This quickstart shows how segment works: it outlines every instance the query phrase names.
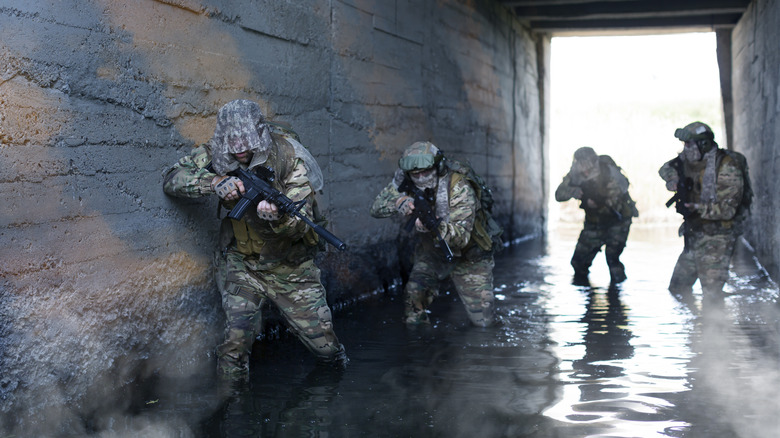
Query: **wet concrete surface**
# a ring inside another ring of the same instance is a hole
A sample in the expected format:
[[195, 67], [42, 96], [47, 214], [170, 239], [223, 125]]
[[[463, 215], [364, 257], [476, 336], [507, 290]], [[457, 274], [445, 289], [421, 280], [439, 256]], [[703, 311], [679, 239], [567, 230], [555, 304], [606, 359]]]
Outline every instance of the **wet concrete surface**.
[[768, 437], [780, 436], [780, 403], [775, 393], [780, 385], [777, 286], [767, 277], [744, 244], [739, 245], [722, 309], [712, 310], [685, 307], [665, 290], [682, 243], [673, 227], [633, 227], [623, 258], [629, 280], [612, 288], [602, 252], [598, 255], [591, 272], [591, 286], [573, 286], [569, 262], [579, 228], [560, 226], [545, 237], [523, 241], [497, 255], [494, 286], [502, 324], [489, 328], [472, 328], [455, 293], [443, 292], [431, 306], [432, 327], [410, 329], [401, 322], [402, 302], [399, 289], [335, 311], [335, 326], [351, 360], [345, 370], [318, 365], [298, 341], [285, 334], [258, 342], [253, 352], [250, 382], [231, 390], [217, 384], [211, 375], [184, 381], [158, 381], [146, 387], [131, 415], [107, 415], [91, 419], [93, 428], [100, 436], [255, 437]]

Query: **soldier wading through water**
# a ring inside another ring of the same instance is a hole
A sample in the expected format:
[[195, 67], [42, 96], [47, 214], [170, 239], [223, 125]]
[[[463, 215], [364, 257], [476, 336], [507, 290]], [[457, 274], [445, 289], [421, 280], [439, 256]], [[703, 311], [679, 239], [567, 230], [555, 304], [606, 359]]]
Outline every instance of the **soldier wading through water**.
[[[282, 214], [273, 202], [262, 200], [239, 219], [223, 218], [215, 264], [216, 282], [221, 294], [227, 324], [224, 342], [217, 348], [218, 370], [222, 376], [246, 378], [251, 347], [261, 327], [261, 308], [266, 301], [277, 307], [289, 327], [307, 348], [324, 362], [346, 363], [345, 351], [334, 331], [330, 308], [326, 301], [326, 292], [320, 280], [320, 270], [314, 263], [319, 237], [310, 226], [294, 215]], [[183, 197], [219, 196], [221, 205], [230, 210], [246, 191], [242, 180], [229, 174], [238, 169], [273, 172], [272, 186], [294, 202], [306, 201], [300, 212], [308, 218], [319, 219], [314, 193], [322, 187], [322, 175], [316, 161], [300, 143], [295, 133], [266, 120], [258, 104], [247, 100], [234, 100], [219, 109], [216, 128], [210, 141], [196, 148], [169, 170], [164, 179], [164, 190], [168, 195]]]

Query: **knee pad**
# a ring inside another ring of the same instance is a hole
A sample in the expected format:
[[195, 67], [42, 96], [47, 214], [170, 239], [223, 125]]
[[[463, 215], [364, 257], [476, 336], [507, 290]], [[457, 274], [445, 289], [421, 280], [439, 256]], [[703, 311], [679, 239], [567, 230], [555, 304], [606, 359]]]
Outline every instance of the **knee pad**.
[[317, 314], [319, 321], [320, 327], [324, 330], [332, 330], [333, 326], [332, 321], [332, 316], [330, 308], [327, 306], [323, 306], [317, 309]]
[[492, 291], [489, 291], [485, 290], [487, 291], [482, 291], [480, 295], [481, 301], [482, 306], [485, 308], [492, 306], [492, 305], [494, 301], [494, 293], [493, 295]]

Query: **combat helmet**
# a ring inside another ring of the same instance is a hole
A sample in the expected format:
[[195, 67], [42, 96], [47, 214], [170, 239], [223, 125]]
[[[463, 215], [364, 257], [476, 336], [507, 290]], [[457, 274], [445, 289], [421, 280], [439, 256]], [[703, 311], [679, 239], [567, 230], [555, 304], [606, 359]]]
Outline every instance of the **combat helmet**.
[[404, 152], [398, 163], [400, 169], [406, 172], [429, 169], [439, 165], [443, 158], [443, 152], [430, 142], [424, 141], [416, 142], [409, 146]]
[[598, 155], [593, 148], [585, 146], [586, 147], [581, 147], [575, 151], [574, 156], [574, 161], [594, 161], [598, 159]]
[[695, 141], [702, 154], [706, 153], [714, 147], [718, 147], [714, 141], [714, 134], [712, 130], [708, 125], [698, 121], [689, 124], [682, 128], [675, 129], [674, 136], [682, 142]]
[[[272, 142], [269, 128], [265, 122], [265, 117], [259, 105], [253, 101], [238, 99], [229, 102], [220, 108], [217, 115], [216, 126], [211, 141], [213, 167], [217, 174], [223, 175], [238, 168], [239, 164], [233, 154], [248, 151], [252, 152], [252, 163], [249, 167], [254, 167], [255, 163], [264, 163], [268, 157]], [[231, 141], [238, 138], [242, 141]]]

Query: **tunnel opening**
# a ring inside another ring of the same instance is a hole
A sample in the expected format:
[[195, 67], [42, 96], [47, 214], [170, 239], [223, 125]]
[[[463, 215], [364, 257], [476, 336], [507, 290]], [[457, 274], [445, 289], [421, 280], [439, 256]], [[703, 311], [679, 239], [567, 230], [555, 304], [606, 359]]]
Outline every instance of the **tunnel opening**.
[[552, 38], [551, 47], [550, 149], [549, 158], [549, 231], [554, 232], [562, 227], [580, 227], [585, 215], [574, 200], [558, 203], [553, 196], [556, 187], [570, 168], [574, 151], [583, 146], [590, 146], [599, 154], [610, 155], [623, 170], [631, 184], [629, 190], [640, 214], [633, 222], [635, 226], [669, 226], [681, 222], [674, 209], [664, 205], [673, 193], [666, 190], [657, 172], [663, 163], [675, 157], [681, 150], [681, 143], [673, 136], [675, 129], [697, 120], [711, 125], [720, 146], [727, 149], [723, 106], [720, 90], [716, 35], [712, 32], [667, 34], [610, 36], [561, 36]]

